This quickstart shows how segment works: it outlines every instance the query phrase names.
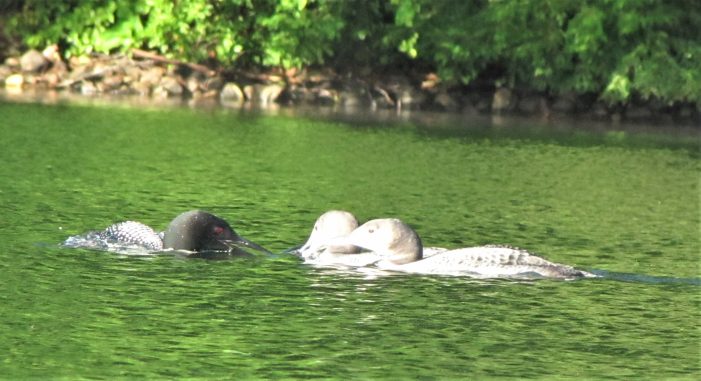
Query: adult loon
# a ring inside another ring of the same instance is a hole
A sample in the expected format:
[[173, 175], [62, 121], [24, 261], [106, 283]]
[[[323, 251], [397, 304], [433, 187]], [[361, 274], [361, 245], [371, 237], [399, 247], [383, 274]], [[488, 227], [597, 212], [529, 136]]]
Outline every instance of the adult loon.
[[[300, 253], [305, 262], [324, 265], [337, 265], [359, 267], [371, 266], [384, 270], [421, 274], [458, 275], [482, 278], [496, 278], [500, 277], [572, 279], [584, 277], [596, 277], [596, 275], [569, 266], [548, 261], [524, 250], [505, 246], [482, 246], [450, 250], [439, 248], [430, 248], [430, 255], [425, 255], [420, 237], [411, 227], [399, 219], [386, 218], [369, 221], [345, 235], [328, 240], [314, 250]], [[356, 248], [350, 251], [346, 248]]]
[[156, 252], [168, 250], [174, 250], [190, 252], [190, 256], [201, 256], [197, 253], [214, 252], [223, 252], [236, 255], [247, 255], [249, 249], [266, 253], [271, 253], [259, 245], [238, 235], [225, 220], [205, 211], [193, 210], [181, 214], [171, 221], [167, 229], [163, 233], [158, 233], [148, 226], [142, 223], [134, 221], [127, 221], [114, 224], [101, 231], [89, 233], [84, 236], [69, 237], [64, 243], [65, 246], [99, 248], [116, 251], [140, 249], [145, 252]]

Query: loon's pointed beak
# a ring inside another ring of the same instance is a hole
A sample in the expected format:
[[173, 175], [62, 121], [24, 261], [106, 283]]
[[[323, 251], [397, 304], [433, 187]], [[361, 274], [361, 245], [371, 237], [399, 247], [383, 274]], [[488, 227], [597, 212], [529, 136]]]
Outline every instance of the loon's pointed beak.
[[251, 251], [257, 252], [268, 255], [272, 255], [273, 253], [261, 246], [253, 242], [242, 237], [238, 236], [232, 240], [222, 240], [221, 242], [227, 246], [234, 251], [242, 251], [247, 254], [252, 254]]
[[284, 251], [283, 250], [283, 254], [290, 254], [298, 256], [301, 256], [301, 253], [307, 250], [311, 247], [307, 244], [308, 245], [299, 245], [288, 249]]

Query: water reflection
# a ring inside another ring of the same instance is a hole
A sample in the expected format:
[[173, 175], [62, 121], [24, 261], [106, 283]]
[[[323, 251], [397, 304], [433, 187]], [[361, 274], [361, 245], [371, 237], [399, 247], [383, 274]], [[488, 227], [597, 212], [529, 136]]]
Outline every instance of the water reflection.
[[64, 91], [42, 90], [37, 89], [17, 92], [0, 89], [0, 101], [52, 104], [69, 104], [108, 107], [145, 108], [176, 108], [185, 107], [197, 110], [230, 113], [245, 116], [280, 116], [338, 121], [367, 128], [410, 127], [415, 129], [420, 135], [430, 137], [466, 137], [488, 139], [517, 139], [539, 141], [556, 141], [561, 144], [586, 145], [620, 145], [634, 147], [643, 145], [690, 149], [692, 155], [701, 148], [701, 131], [695, 123], [679, 124], [671, 120], [646, 123], [614, 123], [606, 121], [574, 117], [549, 118], [475, 114], [470, 113], [431, 112], [416, 110], [405, 110], [401, 111], [382, 109], [369, 110], [362, 108], [335, 106], [331, 107], [315, 106], [282, 107], [276, 104], [260, 107], [249, 103], [228, 105], [211, 99], [190, 100], [179, 98], [162, 98], [103, 94], [98, 97], [91, 97]]
[[615, 272], [611, 272], [603, 270], [592, 270], [593, 273], [605, 279], [627, 282], [651, 284], [680, 284], [693, 285], [697, 286], [701, 285], [701, 278], [683, 278], [663, 276], [654, 276], [642, 274]]

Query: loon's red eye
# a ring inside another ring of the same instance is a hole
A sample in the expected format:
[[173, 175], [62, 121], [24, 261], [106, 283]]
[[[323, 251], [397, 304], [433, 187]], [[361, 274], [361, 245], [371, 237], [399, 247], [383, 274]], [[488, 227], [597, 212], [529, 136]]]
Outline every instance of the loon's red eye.
[[224, 232], [224, 228], [220, 226], [215, 226], [213, 229], [214, 236], [215, 235], [220, 235]]

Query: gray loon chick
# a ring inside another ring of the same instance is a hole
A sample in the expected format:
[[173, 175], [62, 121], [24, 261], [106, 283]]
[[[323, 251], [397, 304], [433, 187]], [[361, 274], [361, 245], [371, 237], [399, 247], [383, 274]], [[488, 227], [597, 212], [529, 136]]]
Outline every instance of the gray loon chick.
[[[376, 261], [376, 255], [368, 256], [360, 252], [364, 250], [357, 246], [346, 244], [342, 241], [353, 231], [359, 227], [358, 219], [351, 212], [340, 210], [329, 210], [321, 215], [316, 221], [308, 239], [305, 244], [291, 252], [303, 259], [305, 263], [319, 264], [330, 263], [342, 264], [346, 263], [350, 266], [357, 265], [364, 260]], [[438, 247], [423, 247], [423, 258], [425, 258], [448, 250]]]
[[208, 212], [193, 210], [181, 214], [171, 221], [167, 229], [162, 233], [157, 233], [150, 227], [142, 223], [134, 221], [121, 222], [110, 226], [104, 230], [97, 233], [97, 237], [107, 243], [122, 245], [132, 245], [144, 248], [149, 251], [178, 250], [194, 252], [223, 251], [235, 254], [248, 254], [245, 249], [252, 249], [266, 253], [270, 252], [258, 245], [238, 235], [226, 221]]
[[596, 277], [596, 275], [565, 265], [548, 261], [524, 250], [501, 246], [483, 246], [449, 250], [441, 252], [426, 258], [422, 254], [422, 244], [418, 234], [408, 225], [399, 219], [388, 218], [368, 221], [346, 237], [347, 243], [364, 248], [376, 253], [378, 260], [374, 265], [384, 270], [423, 274], [464, 275], [483, 278], [532, 276], [548, 278], [571, 279], [589, 277]]
[[[536, 278], [570, 279], [596, 277], [596, 275], [562, 264], [552, 262], [523, 250], [506, 246], [496, 246], [490, 245], [449, 250], [441, 248], [430, 248], [430, 255], [426, 254], [420, 238], [416, 231], [399, 219], [385, 218], [368, 221], [345, 235], [324, 241], [316, 249], [300, 253], [305, 262], [320, 265], [337, 265], [361, 268], [376, 268], [381, 270], [419, 274], [466, 276], [477, 278], [507, 278], [511, 277], [527, 279]], [[336, 250], [340, 247], [356, 247], [366, 251], [349, 252], [345, 250]]]

